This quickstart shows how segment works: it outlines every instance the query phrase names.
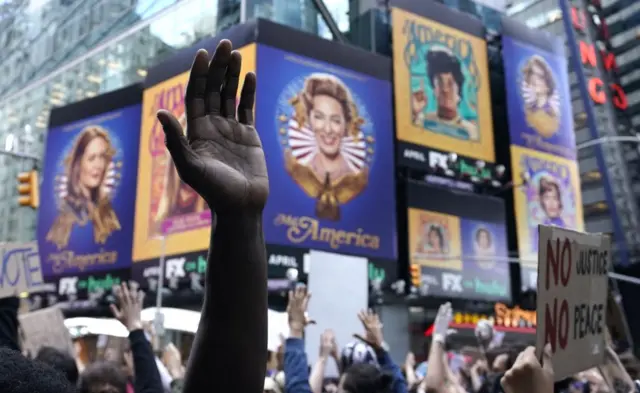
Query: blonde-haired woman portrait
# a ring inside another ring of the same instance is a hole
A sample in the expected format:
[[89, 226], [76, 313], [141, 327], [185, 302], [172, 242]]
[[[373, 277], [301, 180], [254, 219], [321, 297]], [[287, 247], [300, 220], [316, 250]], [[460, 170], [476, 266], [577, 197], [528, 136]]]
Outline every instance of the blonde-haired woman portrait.
[[[166, 152], [166, 169], [164, 177], [163, 188], [154, 220], [154, 228], [156, 233], [161, 232], [162, 223], [169, 218], [194, 213], [198, 213], [208, 209], [203, 199], [190, 187], [181, 181], [176, 168], [167, 150]], [[186, 133], [186, 117], [184, 113], [178, 119]]]
[[348, 174], [354, 173], [355, 169], [349, 164], [342, 151], [343, 139], [348, 136], [355, 116], [354, 111], [355, 106], [350, 92], [343, 82], [333, 75], [325, 74], [314, 74], [305, 80], [303, 91], [301, 95], [307, 111], [308, 124], [315, 137], [317, 149], [315, 154], [309, 162], [309, 167], [320, 181], [325, 181], [327, 175], [333, 183]]
[[557, 105], [552, 99], [556, 93], [556, 85], [553, 73], [550, 67], [542, 57], [535, 55], [528, 59], [522, 70], [523, 80], [523, 89], [526, 100], [527, 109], [534, 111], [540, 110], [547, 112], [549, 115], [558, 116], [558, 111]]
[[99, 244], [104, 244], [112, 232], [121, 229], [120, 223], [113, 209], [111, 202], [112, 183], [108, 181], [108, 171], [115, 168], [112, 159], [116, 152], [111, 142], [107, 130], [97, 125], [92, 125], [84, 128], [76, 138], [72, 148], [65, 159], [65, 174], [58, 178], [60, 195], [59, 214], [47, 235], [46, 240], [57, 245], [58, 249], [65, 248], [69, 244], [70, 235], [74, 225], [84, 226], [89, 222], [93, 224], [94, 241]]

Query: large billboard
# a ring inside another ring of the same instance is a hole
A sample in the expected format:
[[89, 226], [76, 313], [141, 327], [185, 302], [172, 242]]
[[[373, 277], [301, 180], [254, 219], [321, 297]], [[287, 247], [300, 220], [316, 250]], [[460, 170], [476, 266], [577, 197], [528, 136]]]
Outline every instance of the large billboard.
[[261, 44], [257, 50], [259, 76], [256, 103], [258, 108], [256, 121], [266, 156], [270, 185], [270, 196], [264, 211], [265, 239], [266, 243], [382, 258], [397, 259], [396, 234], [391, 83], [356, 71]]
[[[506, 90], [508, 103], [508, 119], [511, 144], [575, 160], [576, 155], [575, 138], [566, 59], [563, 51], [556, 53], [550, 52], [505, 35], [502, 40]], [[561, 46], [563, 41], [554, 37]]]
[[407, 187], [407, 231], [408, 255], [410, 264], [419, 268], [422, 285], [426, 286], [429, 296], [436, 296], [491, 301], [511, 301], [511, 287], [504, 205], [503, 201], [497, 198], [459, 193], [438, 188], [410, 183]]
[[[489, 162], [495, 162], [494, 141], [488, 68], [487, 44], [483, 37], [483, 29], [479, 22], [434, 2], [428, 14], [416, 14], [400, 8], [392, 8], [393, 67], [396, 128], [400, 162], [403, 157], [421, 161], [413, 152], [431, 148]], [[459, 17], [470, 24], [470, 29], [455, 25], [452, 21]]]
[[[202, 198], [192, 189], [181, 181], [164, 143], [164, 133], [155, 113], [160, 109], [166, 109], [172, 112], [181, 122], [186, 131], [184, 95], [189, 75], [188, 71], [145, 89], [143, 94], [142, 117], [140, 129], [140, 140], [137, 193], [135, 197], [136, 204], [133, 246], [133, 261], [140, 261], [159, 257], [164, 248], [165, 255], [183, 254], [208, 248], [212, 213]], [[241, 75], [256, 69], [255, 44], [250, 44], [239, 49], [243, 59]]]
[[76, 275], [107, 270], [129, 269], [130, 265], [139, 144], [138, 132], [140, 125], [140, 104], [130, 106], [51, 128], [48, 132], [44, 163], [44, 174], [40, 192], [41, 202], [38, 214], [37, 234], [44, 278]]
[[517, 146], [511, 146], [512, 172], [527, 180], [514, 186], [514, 205], [518, 237], [519, 254], [523, 268], [537, 269], [538, 243], [538, 225], [552, 225], [582, 231], [584, 227], [581, 193], [577, 162], [574, 161], [524, 148]]

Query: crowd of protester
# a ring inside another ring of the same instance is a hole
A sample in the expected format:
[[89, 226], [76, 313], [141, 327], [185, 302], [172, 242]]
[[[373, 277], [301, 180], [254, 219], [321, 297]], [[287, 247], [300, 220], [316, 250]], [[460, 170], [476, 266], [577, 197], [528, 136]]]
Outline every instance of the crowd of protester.
[[[312, 321], [306, 311], [312, 296], [301, 283], [289, 292], [288, 308], [289, 335], [283, 339], [280, 349], [272, 354], [267, 351], [267, 325], [266, 256], [261, 217], [268, 194], [268, 180], [263, 150], [252, 121], [256, 82], [254, 73], [247, 74], [237, 106], [236, 95], [240, 79], [241, 56], [223, 39], [210, 60], [206, 51], [198, 50], [193, 63], [185, 99], [188, 122], [186, 136], [178, 119], [168, 112], [160, 110], [158, 117], [164, 128], [166, 144], [181, 179], [200, 194], [216, 214], [212, 230], [205, 291], [200, 323], [186, 365], [175, 347], [169, 344], [160, 358], [154, 351], [141, 319], [143, 292], [125, 283], [115, 289], [117, 303], [112, 306], [113, 315], [129, 330], [129, 348], [121, 358], [106, 359], [80, 366], [72, 354], [49, 347], [41, 348], [33, 358], [21, 351], [18, 314], [19, 298], [0, 299], [0, 393], [185, 393], [208, 392], [271, 393], [495, 393], [612, 392], [598, 370], [589, 370], [556, 383], [549, 346], [545, 348], [541, 359], [537, 358], [533, 347], [480, 348], [477, 356], [451, 356], [449, 328], [452, 317], [451, 305], [445, 302], [438, 311], [425, 363], [416, 364], [414, 354], [408, 354], [402, 367], [392, 360], [384, 339], [381, 321], [373, 311], [362, 311], [358, 316], [363, 326], [362, 334], [356, 333], [352, 342], [338, 344], [331, 330], [322, 333], [318, 360], [310, 366], [304, 344], [305, 329]], [[326, 378], [325, 367], [330, 358], [338, 365], [339, 376]], [[610, 347], [607, 354], [616, 357]]]

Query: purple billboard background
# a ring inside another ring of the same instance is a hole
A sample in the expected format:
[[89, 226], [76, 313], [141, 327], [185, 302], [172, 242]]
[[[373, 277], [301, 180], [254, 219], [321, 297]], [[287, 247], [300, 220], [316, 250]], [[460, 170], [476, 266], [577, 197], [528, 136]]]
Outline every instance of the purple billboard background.
[[508, 104], [508, 115], [511, 144], [571, 159], [576, 158], [575, 138], [566, 59], [561, 56], [521, 42], [505, 35], [503, 39], [503, 53], [505, 72], [505, 82]]

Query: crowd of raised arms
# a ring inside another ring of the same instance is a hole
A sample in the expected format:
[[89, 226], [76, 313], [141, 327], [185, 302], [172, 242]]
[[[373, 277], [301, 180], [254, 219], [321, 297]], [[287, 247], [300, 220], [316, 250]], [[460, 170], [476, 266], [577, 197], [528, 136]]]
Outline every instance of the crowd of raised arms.
[[[354, 342], [338, 345], [330, 329], [321, 335], [318, 361], [309, 365], [304, 343], [305, 328], [311, 321], [306, 311], [312, 296], [302, 283], [290, 291], [287, 311], [290, 331], [277, 352], [267, 352], [267, 263], [261, 216], [270, 190], [264, 154], [253, 118], [257, 76], [252, 73], [245, 74], [240, 99], [236, 101], [241, 75], [241, 56], [228, 40], [222, 40], [211, 58], [201, 49], [195, 55], [186, 92], [187, 131], [185, 136], [180, 122], [169, 112], [162, 110], [156, 114], [164, 129], [166, 146], [183, 181], [194, 189], [217, 214], [212, 227], [206, 286], [199, 325], [186, 365], [173, 344], [166, 347], [161, 361], [153, 349], [141, 319], [143, 292], [124, 283], [115, 292], [118, 304], [112, 306], [113, 315], [129, 330], [129, 348], [121, 359], [112, 359], [81, 366], [69, 353], [45, 346], [35, 354], [23, 353], [19, 337], [18, 298], [0, 299], [0, 393], [161, 393], [172, 392], [195, 393], [213, 392], [254, 393], [405, 393], [414, 391], [440, 393], [494, 393], [610, 392], [612, 388], [597, 370], [589, 370], [556, 383], [549, 348], [545, 348], [541, 359], [537, 358], [533, 347], [500, 346], [483, 351], [479, 357], [455, 363], [447, 351], [452, 313], [449, 303], [440, 306], [434, 325], [431, 344], [425, 353], [426, 361], [416, 365], [415, 354], [409, 353], [402, 368], [390, 358], [378, 316], [372, 311], [362, 311], [358, 316], [363, 326], [363, 334], [354, 334]], [[634, 390], [636, 384], [620, 365], [621, 384], [615, 383], [615, 391]], [[335, 360], [339, 374], [327, 378], [324, 365]], [[613, 349], [608, 347], [607, 354], [621, 365]]]

